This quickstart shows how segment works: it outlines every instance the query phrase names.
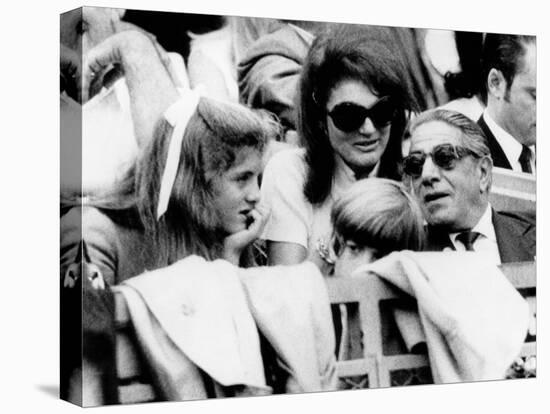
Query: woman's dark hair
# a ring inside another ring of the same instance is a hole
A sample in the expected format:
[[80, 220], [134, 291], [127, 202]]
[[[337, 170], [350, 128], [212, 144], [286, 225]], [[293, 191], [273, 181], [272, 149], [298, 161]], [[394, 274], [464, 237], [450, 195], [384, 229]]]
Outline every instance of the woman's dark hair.
[[357, 25], [333, 26], [314, 40], [306, 59], [300, 80], [298, 110], [298, 131], [306, 151], [307, 174], [304, 190], [305, 197], [313, 204], [320, 204], [330, 195], [335, 166], [334, 151], [329, 140], [326, 123], [326, 104], [332, 90], [341, 80], [356, 80], [362, 82], [377, 96], [389, 96], [398, 107], [391, 125], [389, 142], [380, 160], [379, 176], [398, 180], [401, 178], [400, 167], [402, 159], [402, 140], [410, 112], [418, 110], [409, 79], [403, 62], [398, 58], [399, 54], [394, 52], [392, 42], [378, 31]]

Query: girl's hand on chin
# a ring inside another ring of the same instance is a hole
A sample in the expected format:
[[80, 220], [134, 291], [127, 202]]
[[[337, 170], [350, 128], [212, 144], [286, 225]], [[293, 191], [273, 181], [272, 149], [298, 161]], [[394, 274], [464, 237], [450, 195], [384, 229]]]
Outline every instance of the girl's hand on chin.
[[224, 247], [223, 258], [238, 266], [241, 254], [244, 249], [258, 238], [261, 234], [269, 216], [269, 211], [266, 206], [259, 204], [250, 213], [251, 222], [246, 229], [227, 236], [224, 241]]

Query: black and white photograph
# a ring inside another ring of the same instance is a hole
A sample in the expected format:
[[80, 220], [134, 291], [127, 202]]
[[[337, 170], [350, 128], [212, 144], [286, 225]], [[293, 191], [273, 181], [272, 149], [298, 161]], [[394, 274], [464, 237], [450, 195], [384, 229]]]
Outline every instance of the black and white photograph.
[[536, 377], [536, 36], [253, 17], [165, 12], [85, 6], [60, 15], [60, 111], [61, 143], [60, 224], [61, 398], [83, 406], [316, 392]]
[[[49, 86], [55, 130], [40, 138], [49, 140], [58, 162], [51, 191], [52, 234], [46, 246], [50, 297], [32, 308], [50, 307], [57, 321], [49, 327], [36, 319], [35, 348], [42, 341], [54, 344], [56, 371], [33, 387], [38, 393], [67, 407], [108, 407], [112, 409], [188, 409], [256, 411], [366, 409], [377, 411], [398, 403], [397, 411], [432, 403], [428, 411], [458, 402], [450, 410], [489, 411], [491, 406], [533, 412], [545, 371], [540, 293], [544, 252], [537, 227], [544, 195], [536, 180], [544, 172], [544, 153], [537, 96], [545, 36], [541, 24], [496, 24], [488, 18], [423, 20], [434, 6], [418, 1], [419, 20], [406, 13], [368, 14], [369, 5], [361, 5], [363, 19], [351, 9], [344, 13], [287, 7], [213, 6], [140, 1], [59, 6], [50, 13], [56, 33], [46, 39], [58, 62]], [[33, 109], [24, 109], [30, 129]]]

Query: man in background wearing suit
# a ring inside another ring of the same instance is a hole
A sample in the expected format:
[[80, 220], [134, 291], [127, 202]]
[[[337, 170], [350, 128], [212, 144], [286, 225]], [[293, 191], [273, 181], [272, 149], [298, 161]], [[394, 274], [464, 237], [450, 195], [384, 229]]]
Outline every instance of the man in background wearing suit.
[[420, 205], [427, 223], [427, 250], [440, 251], [446, 249], [479, 251], [497, 264], [508, 262], [534, 260], [536, 252], [536, 229], [535, 212], [528, 214], [501, 212], [494, 211], [489, 202], [489, 193], [491, 185], [493, 164], [485, 136], [477, 124], [458, 112], [439, 109], [425, 112], [415, 119], [411, 127], [411, 144], [409, 154], [404, 160], [405, 180], [409, 180], [414, 194]]
[[535, 36], [495, 34], [486, 34], [482, 56], [482, 81], [481, 90], [486, 108], [478, 122], [487, 138], [493, 160], [494, 166], [534, 174], [535, 170], [536, 110], [536, 40]]

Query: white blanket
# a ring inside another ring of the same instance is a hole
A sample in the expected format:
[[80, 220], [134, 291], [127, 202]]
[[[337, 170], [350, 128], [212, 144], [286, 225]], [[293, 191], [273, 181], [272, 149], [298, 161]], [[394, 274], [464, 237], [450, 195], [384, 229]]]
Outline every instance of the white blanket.
[[157, 380], [170, 400], [206, 398], [198, 368], [207, 373], [216, 384], [224, 386], [245, 385], [243, 393], [255, 395], [271, 393], [271, 389], [266, 384], [259, 343], [258, 328], [275, 350], [283, 368], [288, 374], [285, 392], [306, 392], [332, 390], [336, 389], [336, 365], [334, 353], [335, 342], [328, 296], [322, 275], [312, 263], [283, 267], [240, 269], [223, 260], [209, 262], [197, 256], [191, 256], [168, 267], [150, 272], [127, 280], [117, 288], [125, 297], [138, 339]]
[[434, 382], [441, 383], [499, 379], [504, 378], [505, 372], [519, 353], [527, 333], [529, 321], [529, 310], [526, 302], [497, 267], [473, 252], [425, 252], [419, 253], [405, 251], [394, 253], [373, 263], [359, 267], [354, 273], [354, 277], [373, 277], [373, 273], [415, 297], [418, 303], [419, 315], [426, 337]]

